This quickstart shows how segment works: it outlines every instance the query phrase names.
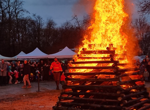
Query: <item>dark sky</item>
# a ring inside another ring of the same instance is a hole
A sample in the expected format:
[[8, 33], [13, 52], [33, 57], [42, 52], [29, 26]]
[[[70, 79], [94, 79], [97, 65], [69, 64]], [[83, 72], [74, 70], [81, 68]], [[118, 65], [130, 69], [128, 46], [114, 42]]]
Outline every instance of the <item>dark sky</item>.
[[[75, 4], [78, 0], [24, 0], [24, 5], [23, 7], [30, 12], [30, 15], [34, 14], [39, 15], [43, 18], [44, 22], [45, 21], [49, 18], [53, 19], [56, 23], [58, 27], [59, 26], [65, 22], [69, 20], [71, 20], [72, 16], [74, 16], [76, 13], [73, 12], [73, 8]], [[79, 19], [82, 19], [84, 15], [85, 12], [82, 12], [82, 14], [80, 14]], [[134, 17], [137, 17], [137, 13], [135, 9], [133, 12], [134, 13]], [[135, 1], [137, 0], [133, 0], [133, 2]], [[82, 0], [85, 1], [87, 0]]]
[[[49, 18], [53, 19], [57, 24], [57, 25], [61, 25], [62, 24], [68, 20], [71, 20], [72, 16], [74, 16], [73, 10], [73, 6], [76, 2], [78, 0], [24, 0], [24, 4], [23, 7], [30, 12], [30, 15], [34, 14], [39, 15], [43, 18], [44, 22], [45, 21]], [[80, 16], [80, 20], [82, 17], [83, 16]]]

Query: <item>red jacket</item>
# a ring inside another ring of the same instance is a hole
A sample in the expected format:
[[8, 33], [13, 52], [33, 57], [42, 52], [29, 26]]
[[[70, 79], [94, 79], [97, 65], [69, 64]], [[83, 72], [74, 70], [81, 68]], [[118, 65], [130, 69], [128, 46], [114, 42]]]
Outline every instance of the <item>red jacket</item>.
[[60, 81], [65, 81], [65, 77], [66, 78], [64, 74], [62, 74], [61, 77]]
[[61, 63], [57, 62], [54, 61], [54, 63], [53, 61], [50, 67], [50, 71], [51, 70], [54, 72], [61, 72], [62, 70]]

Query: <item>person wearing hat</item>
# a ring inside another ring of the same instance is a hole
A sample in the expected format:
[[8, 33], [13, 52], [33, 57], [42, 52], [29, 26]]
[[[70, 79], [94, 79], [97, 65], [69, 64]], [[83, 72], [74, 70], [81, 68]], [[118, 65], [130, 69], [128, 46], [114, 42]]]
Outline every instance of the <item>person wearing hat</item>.
[[50, 67], [51, 72], [52, 71], [54, 78], [54, 79], [56, 83], [56, 87], [57, 85], [56, 90], [59, 90], [60, 76], [60, 75], [62, 71], [61, 63], [59, 62], [57, 58], [55, 58]]

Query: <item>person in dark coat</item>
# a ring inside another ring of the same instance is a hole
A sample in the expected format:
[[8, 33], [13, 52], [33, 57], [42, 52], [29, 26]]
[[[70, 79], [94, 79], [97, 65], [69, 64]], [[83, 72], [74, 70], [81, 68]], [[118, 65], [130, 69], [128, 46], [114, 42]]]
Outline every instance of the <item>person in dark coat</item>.
[[7, 83], [7, 65], [3, 59], [2, 58], [0, 65], [0, 85], [6, 85]]
[[43, 72], [44, 63], [42, 59], [39, 65], [39, 67], [41, 78], [41, 80], [43, 80], [44, 70]]
[[49, 72], [50, 68], [49, 70], [50, 67], [46, 62], [43, 67], [43, 74], [44, 72], [43, 76], [43, 80], [49, 80]]
[[28, 82], [28, 88], [31, 88], [31, 84], [29, 79], [30, 71], [30, 65], [28, 65], [27, 60], [24, 60], [23, 71], [23, 75], [24, 75], [23, 79], [24, 85], [22, 88], [26, 88], [26, 82]]
[[63, 64], [61, 65], [63, 70], [63, 72], [65, 72], [67, 68], [67, 65], [65, 63], [61, 63]]
[[[150, 72], [150, 61], [149, 61], [146, 67], [146, 68], [149, 74]], [[150, 74], [148, 77], [148, 81], [150, 81]]]
[[20, 64], [20, 68], [19, 75], [19, 80], [21, 84], [23, 81], [23, 64]]

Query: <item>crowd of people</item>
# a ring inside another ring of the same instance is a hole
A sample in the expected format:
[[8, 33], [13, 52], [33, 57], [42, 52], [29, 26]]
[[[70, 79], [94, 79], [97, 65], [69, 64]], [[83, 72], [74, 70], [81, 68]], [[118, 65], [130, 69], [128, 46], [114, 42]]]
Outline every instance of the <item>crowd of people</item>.
[[144, 58], [140, 64], [139, 60], [137, 63], [137, 65], [140, 69], [140, 74], [142, 74], [145, 79], [145, 81], [150, 81], [150, 74], [149, 76], [150, 70], [150, 60], [148, 56], [148, 54], [145, 58], [145, 60]]
[[[67, 68], [67, 64], [63, 63], [60, 63], [56, 57], [52, 63], [44, 63], [43, 60], [40, 60], [40, 62], [32, 62], [31, 64], [31, 61], [23, 60], [25, 61], [21, 63], [20, 61], [14, 62], [16, 63], [10, 62], [6, 62], [2, 59], [0, 63], [0, 86], [2, 86], [8, 84], [13, 84], [24, 83], [23, 87], [21, 88], [31, 88], [31, 84], [30, 81], [45, 80], [47, 80], [54, 79], [54, 80], [56, 83], [56, 89], [59, 90], [59, 85], [60, 81], [63, 85], [64, 84], [65, 78], [64, 74], [61, 74], [65, 72]], [[141, 69], [139, 74], [141, 74], [144, 76], [145, 80], [146, 81], [150, 81], [150, 74], [149, 76], [150, 70], [150, 60], [148, 56], [146, 56], [141, 63], [138, 59], [136, 62], [136, 66]], [[28, 87], [26, 83], [26, 81], [28, 83]]]
[[[56, 72], [57, 75], [57, 71], [55, 71], [55, 64], [52, 68], [52, 64], [51, 63], [47, 63], [42, 60], [41, 60], [38, 62], [33, 62], [25, 60], [23, 61], [25, 62], [16, 61], [18, 62], [6, 62], [2, 59], [0, 63], [0, 86], [6, 85], [9, 84], [13, 84], [24, 83], [24, 86], [21, 88], [26, 88], [26, 81], [28, 84], [27, 88], [31, 88], [31, 84], [30, 81], [37, 81], [39, 77], [39, 80], [49, 80], [53, 79], [53, 72]], [[61, 67], [61, 73], [66, 72], [64, 71], [68, 68], [67, 67], [65, 63], [59, 63]], [[59, 89], [58, 84], [60, 82], [56, 81], [57, 89]], [[55, 78], [56, 80], [55, 76], [56, 77], [58, 76], [54, 75], [54, 79], [56, 82]]]

